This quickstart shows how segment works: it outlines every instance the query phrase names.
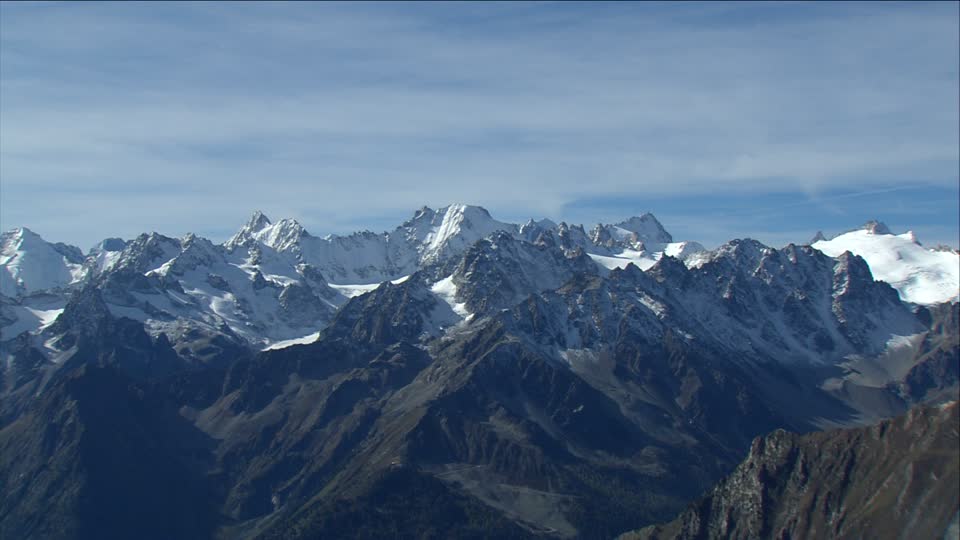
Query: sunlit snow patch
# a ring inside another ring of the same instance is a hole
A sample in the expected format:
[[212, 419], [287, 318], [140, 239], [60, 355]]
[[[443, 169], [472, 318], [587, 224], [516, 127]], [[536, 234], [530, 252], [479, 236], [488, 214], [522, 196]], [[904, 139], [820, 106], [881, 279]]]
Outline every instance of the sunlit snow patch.
[[295, 345], [307, 344], [315, 342], [319, 337], [320, 333], [319, 331], [312, 334], [298, 338], [279, 341], [273, 343], [263, 349], [263, 351], [280, 349]]
[[5, 340], [13, 338], [24, 332], [36, 332], [52, 324], [63, 311], [63, 308], [55, 309], [39, 309], [23, 306], [15, 306], [11, 308], [15, 314], [16, 318], [14, 322], [0, 329], [0, 340]]
[[691, 257], [695, 254], [704, 251], [703, 246], [696, 242], [675, 242], [666, 244], [653, 244], [654, 248], [642, 251], [632, 250], [626, 250], [613, 255], [588, 254], [594, 261], [609, 270], [625, 268], [628, 264], [632, 263], [640, 269], [645, 271], [651, 267], [665, 254], [683, 260]]
[[456, 302], [456, 298], [457, 288], [453, 281], [453, 275], [437, 282], [431, 287], [431, 291], [447, 303], [457, 315], [466, 318], [472, 315], [466, 308], [465, 303], [460, 303]]
[[645, 252], [630, 250], [626, 250], [615, 255], [608, 256], [593, 254], [588, 254], [592, 259], [602, 266], [610, 270], [617, 269], [622, 269], [631, 263], [642, 270], [646, 270], [653, 266], [659, 258], [659, 254], [656, 255]]
[[[332, 288], [338, 291], [344, 296], [348, 298], [352, 298], [372, 291], [378, 288], [383, 283], [365, 284], [337, 284], [329, 283], [328, 285]], [[411, 276], [407, 275], [389, 282], [393, 284], [400, 284], [406, 281]]]

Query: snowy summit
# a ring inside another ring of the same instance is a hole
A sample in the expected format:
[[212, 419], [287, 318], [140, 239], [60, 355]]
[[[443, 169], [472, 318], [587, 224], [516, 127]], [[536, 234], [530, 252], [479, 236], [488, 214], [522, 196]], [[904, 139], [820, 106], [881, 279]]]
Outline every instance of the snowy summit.
[[876, 221], [870, 221], [860, 228], [839, 235], [829, 240], [824, 239], [814, 242], [812, 246], [830, 256], [836, 257], [848, 251], [865, 259], [875, 279], [885, 281], [898, 290], [902, 300], [918, 304], [931, 304], [956, 301], [960, 298], [960, 252], [931, 249], [921, 245], [911, 230], [901, 235], [893, 234], [884, 223]]

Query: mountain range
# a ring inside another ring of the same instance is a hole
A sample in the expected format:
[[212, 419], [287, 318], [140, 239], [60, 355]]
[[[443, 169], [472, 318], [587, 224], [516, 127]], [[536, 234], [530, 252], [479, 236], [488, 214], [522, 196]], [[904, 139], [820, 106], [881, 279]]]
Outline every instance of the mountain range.
[[677, 242], [650, 213], [593, 229], [543, 220], [517, 224], [501, 223], [480, 207], [454, 205], [438, 210], [424, 208], [391, 232], [315, 237], [294, 220], [271, 221], [259, 211], [222, 245], [191, 234], [177, 240], [153, 232], [130, 240], [106, 239], [86, 254], [74, 247], [48, 243], [24, 227], [3, 234], [0, 252], [0, 490], [0, 537], [28, 538], [590, 537], [606, 538], [672, 518], [752, 454], [756, 438], [782, 428], [799, 433], [872, 424], [926, 404], [957, 400], [960, 357], [957, 251], [924, 249], [911, 234], [894, 235], [878, 222], [833, 238], [778, 248], [739, 238], [710, 251], [695, 242]]
[[[155, 233], [142, 235], [132, 240], [106, 239], [84, 255], [78, 247], [48, 243], [25, 227], [4, 233], [0, 254], [0, 290], [5, 298], [4, 336], [11, 338], [23, 331], [35, 331], [52, 322], [74, 291], [95, 281], [106, 294], [111, 313], [145, 322], [151, 334], [178, 335], [187, 327], [249, 344], [267, 346], [313, 334], [328, 322], [334, 310], [351, 297], [371, 290], [384, 281], [403, 279], [423, 268], [436, 267], [463, 254], [472, 244], [498, 231], [532, 243], [539, 239], [556, 242], [566, 254], [580, 248], [608, 267], [621, 267], [631, 262], [647, 268], [663, 253], [678, 255], [703, 250], [697, 243], [676, 243], [651, 214], [637, 217], [615, 225], [597, 225], [589, 234], [580, 226], [557, 225], [546, 220], [518, 225], [496, 221], [481, 207], [454, 205], [435, 211], [425, 207], [392, 232], [377, 234], [366, 231], [345, 236], [312, 237], [296, 220], [285, 219], [273, 223], [259, 211], [229, 240], [219, 245], [191, 234], [178, 239]], [[141, 287], [129, 287], [131, 278]]]

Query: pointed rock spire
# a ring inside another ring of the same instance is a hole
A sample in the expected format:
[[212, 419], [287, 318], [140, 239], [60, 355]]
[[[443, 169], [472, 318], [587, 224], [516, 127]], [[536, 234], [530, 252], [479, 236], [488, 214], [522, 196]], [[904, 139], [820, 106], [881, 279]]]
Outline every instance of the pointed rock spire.
[[259, 231], [268, 226], [273, 222], [260, 210], [256, 210], [252, 215], [250, 219], [244, 227], [251, 232]]
[[256, 210], [242, 228], [227, 241], [224, 245], [227, 249], [231, 251], [237, 247], [243, 245], [251, 239], [257, 233], [269, 227], [272, 223], [270, 219], [260, 210]]

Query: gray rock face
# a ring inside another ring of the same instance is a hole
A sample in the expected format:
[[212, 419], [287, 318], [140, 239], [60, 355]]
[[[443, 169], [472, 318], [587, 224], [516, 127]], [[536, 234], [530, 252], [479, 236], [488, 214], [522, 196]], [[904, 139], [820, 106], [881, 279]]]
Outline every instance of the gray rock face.
[[284, 287], [278, 298], [279, 303], [282, 309], [281, 314], [290, 323], [300, 326], [308, 326], [316, 321], [329, 319], [333, 311], [329, 305], [324, 303], [313, 293], [312, 288], [307, 285], [295, 283]]
[[829, 431], [802, 436], [780, 431], [756, 439], [743, 463], [704, 498], [695, 503], [672, 522], [623, 535], [622, 539], [777, 538], [943, 538], [960, 510], [957, 445], [958, 404], [953, 402], [944, 406], [917, 408], [900, 417], [866, 428]]
[[588, 257], [582, 254], [569, 256], [560, 250], [519, 241], [504, 233], [498, 233], [488, 239], [477, 242], [464, 256], [452, 274], [454, 283], [458, 285], [458, 300], [465, 302], [469, 311], [478, 314], [487, 314], [514, 306], [532, 294], [557, 288], [579, 273], [597, 273], [596, 267]]

